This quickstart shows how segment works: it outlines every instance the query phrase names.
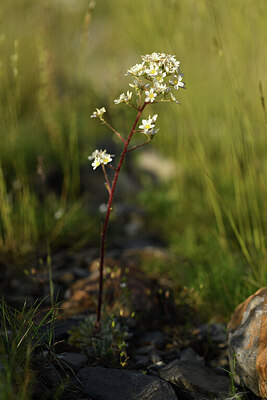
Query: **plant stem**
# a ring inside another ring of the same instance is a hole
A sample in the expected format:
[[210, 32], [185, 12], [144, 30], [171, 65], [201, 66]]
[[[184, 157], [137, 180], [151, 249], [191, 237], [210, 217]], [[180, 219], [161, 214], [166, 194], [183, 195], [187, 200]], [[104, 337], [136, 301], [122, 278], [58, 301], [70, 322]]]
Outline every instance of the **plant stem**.
[[127, 149], [127, 153], [128, 153], [134, 150], [147, 144], [151, 142], [152, 138], [153, 137], [149, 137], [147, 141], [139, 145], [137, 145], [129, 149]]
[[128, 142], [119, 134], [120, 133], [116, 131], [109, 123], [104, 120], [103, 123], [113, 131], [124, 143]]
[[106, 215], [103, 227], [101, 234], [100, 257], [99, 274], [99, 287], [98, 300], [97, 311], [96, 328], [100, 330], [101, 318], [102, 303], [103, 295], [103, 270], [105, 250], [105, 246], [107, 229], [110, 215], [112, 207], [112, 203], [117, 182], [119, 174], [125, 155], [126, 155], [128, 146], [133, 135], [137, 124], [140, 117], [146, 105], [145, 101], [141, 108], [140, 107], [136, 118], [133, 125], [130, 133], [127, 139], [116, 170], [109, 195], [109, 198]]

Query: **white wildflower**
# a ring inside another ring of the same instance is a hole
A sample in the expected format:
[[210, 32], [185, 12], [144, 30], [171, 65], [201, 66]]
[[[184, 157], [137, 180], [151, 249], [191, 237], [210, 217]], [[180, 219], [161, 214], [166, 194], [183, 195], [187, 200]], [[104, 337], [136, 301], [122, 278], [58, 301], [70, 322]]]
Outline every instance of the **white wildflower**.
[[125, 103], [129, 103], [132, 96], [132, 92], [127, 91], [127, 92], [126, 96], [123, 92], [119, 97], [119, 98], [114, 100], [115, 105], [116, 104], [119, 104], [124, 102]]
[[165, 77], [166, 77], [166, 72], [165, 72], [161, 70], [160, 70], [157, 76], [154, 77], [154, 80], [161, 83], [163, 82]]
[[145, 102], [152, 102], [150, 103], [154, 102], [155, 98], [156, 98], [157, 94], [153, 88], [149, 89], [151, 90], [146, 90], [145, 93], [147, 97], [145, 98]]
[[143, 133], [149, 133], [155, 126], [154, 122], [156, 121], [158, 115], [156, 113], [151, 119], [150, 115], [147, 120], [143, 119], [142, 122], [142, 123], [139, 127]]
[[92, 154], [92, 155], [87, 158], [90, 160], [97, 158], [95, 157], [100, 157], [101, 151], [101, 150], [96, 149]]
[[149, 62], [147, 63], [154, 62], [158, 62], [162, 61], [163, 58], [164, 60], [165, 54], [166, 53], [158, 53], [154, 52], [151, 54], [147, 54], [143, 56], [141, 56], [141, 57], [144, 62]]
[[152, 63], [150, 64], [149, 65], [149, 66], [145, 71], [148, 76], [153, 78], [154, 77], [159, 73], [159, 66], [157, 64], [153, 63]]
[[175, 60], [174, 64], [176, 68], [177, 71], [179, 71], [180, 65], [180, 61], [177, 61]]
[[180, 86], [181, 87], [184, 87], [184, 82], [182, 82], [182, 77], [183, 79], [182, 75], [174, 75], [172, 79], [169, 80], [169, 82], [172, 86], [173, 84], [174, 89], [178, 90]]
[[155, 136], [159, 130], [160, 129], [156, 128], [158, 129], [154, 128], [145, 133], [146, 134], [150, 136]]
[[103, 120], [103, 115], [106, 111], [105, 107], [103, 107], [99, 109], [97, 107], [96, 109], [91, 116], [91, 118], [101, 118], [99, 119]]
[[173, 55], [166, 55], [166, 56], [163, 63], [165, 70], [167, 73], [168, 74], [173, 74], [177, 72], [178, 72], [179, 68], [180, 62], [175, 59], [177, 58]]
[[96, 157], [91, 165], [92, 165], [94, 171], [101, 163], [101, 159], [98, 157]]
[[158, 94], [164, 94], [169, 92], [170, 90], [170, 89], [166, 84], [166, 83], [163, 84], [158, 82], [157, 80], [154, 84], [155, 90]]
[[159, 53], [153, 52], [151, 55], [151, 59], [154, 61], [160, 61], [165, 57], [165, 53]]
[[127, 95], [126, 96], [128, 102], [130, 100], [132, 96], [132, 92], [127, 91]]
[[106, 154], [106, 150], [95, 150], [92, 154], [92, 155], [87, 158], [90, 160], [94, 160], [92, 164], [91, 164], [94, 170], [100, 165], [103, 164], [103, 165], [107, 164], [112, 161], [112, 157], [114, 157], [115, 156], [107, 153]]
[[128, 69], [126, 74], [124, 75], [128, 76], [131, 75], [135, 75], [139, 76], [143, 75], [145, 71], [144, 70], [144, 65], [142, 64], [137, 64], [135, 65], [129, 69]]
[[[173, 89], [179, 89], [179, 87], [184, 87], [185, 85], [182, 81], [182, 75], [180, 72], [180, 63], [174, 55], [154, 52], [151, 54], [146, 54], [141, 56], [142, 62], [141, 64], [136, 64], [128, 70], [126, 75], [134, 75], [136, 78], [133, 83], [129, 84], [136, 92], [139, 96], [145, 90], [145, 102], [154, 103], [156, 96], [164, 95], [166, 102], [166, 95]], [[118, 104], [125, 101], [123, 96], [116, 99], [115, 103]], [[174, 101], [172, 97], [169, 101]]]
[[124, 102], [125, 95], [123, 92], [119, 97], [119, 98], [114, 100], [115, 105], [116, 104], [119, 104], [123, 102]]

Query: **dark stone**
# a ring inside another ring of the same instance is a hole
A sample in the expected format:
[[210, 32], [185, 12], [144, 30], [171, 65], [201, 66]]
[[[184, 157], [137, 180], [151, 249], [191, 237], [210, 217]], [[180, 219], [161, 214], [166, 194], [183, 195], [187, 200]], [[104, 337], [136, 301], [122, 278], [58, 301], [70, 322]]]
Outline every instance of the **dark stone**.
[[163, 361], [160, 361], [147, 367], [147, 369], [149, 372], [149, 374], [154, 375], [158, 377], [159, 377], [159, 373], [162, 368], [166, 365]]
[[208, 398], [225, 399], [228, 395], [230, 382], [228, 378], [214, 373], [212, 369], [198, 365], [195, 363], [178, 361], [180, 360], [175, 360], [161, 369], [159, 373], [159, 376], [169, 382], [177, 388], [177, 393], [182, 394], [182, 398], [196, 400], [200, 400]]
[[88, 358], [86, 355], [78, 353], [70, 352], [69, 353], [63, 354], [59, 354], [58, 353], [57, 358], [64, 363], [66, 363], [73, 371], [77, 372], [77, 371], [85, 366], [88, 360]]
[[78, 374], [78, 378], [84, 385], [83, 390], [84, 394], [88, 395], [95, 400], [177, 400], [175, 393], [170, 384], [159, 378], [142, 374], [135, 371], [110, 369], [99, 367], [89, 367], [81, 370]]
[[183, 349], [180, 354], [180, 360], [184, 362], [193, 362], [197, 364], [199, 364], [203, 366], [205, 365], [205, 361], [204, 358], [199, 355], [192, 347], [188, 347], [188, 348]]

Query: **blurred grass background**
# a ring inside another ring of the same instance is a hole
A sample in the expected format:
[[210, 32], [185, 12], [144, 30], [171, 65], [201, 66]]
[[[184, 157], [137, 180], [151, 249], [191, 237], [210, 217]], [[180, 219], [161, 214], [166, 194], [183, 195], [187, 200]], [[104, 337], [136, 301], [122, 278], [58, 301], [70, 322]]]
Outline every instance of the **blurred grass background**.
[[140, 61], [140, 55], [156, 51], [175, 54], [180, 62], [187, 90], [180, 90], [177, 96], [182, 105], [156, 105], [152, 110], [159, 113], [160, 132], [150, 146], [175, 164], [175, 172], [156, 186], [147, 174], [141, 177], [144, 189], [137, 200], [146, 208], [148, 230], [156, 232], [176, 258], [184, 261], [163, 265], [153, 261], [145, 267], [150, 271], [167, 275], [192, 292], [209, 315], [226, 315], [242, 300], [267, 281], [266, 235], [267, 211], [266, 183], [267, 177], [267, 116], [264, 102], [267, 84], [266, 18], [267, 9], [265, 0], [254, 2], [247, 0], [187, 0], [182, 2], [177, 0], [97, 0], [95, 6], [86, 0], [12, 0], [2, 0], [0, 6], [0, 214], [0, 246], [1, 258], [9, 257], [17, 260], [45, 245], [55, 248], [61, 245], [82, 246], [89, 243], [98, 244], [99, 216], [90, 206], [90, 186], [81, 191], [81, 170], [90, 173], [87, 157], [99, 142], [111, 133], [88, 117], [96, 107], [106, 106], [110, 122], [122, 132], [129, 128], [133, 117], [126, 108], [114, 105], [113, 100], [126, 89], [130, 79], [124, 76], [127, 68]]

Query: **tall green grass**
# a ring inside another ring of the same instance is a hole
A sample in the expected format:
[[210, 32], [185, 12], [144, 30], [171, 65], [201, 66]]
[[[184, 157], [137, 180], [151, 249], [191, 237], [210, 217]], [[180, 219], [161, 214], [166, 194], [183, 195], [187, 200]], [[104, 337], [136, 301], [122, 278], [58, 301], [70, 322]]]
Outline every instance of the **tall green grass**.
[[0, 301], [0, 326], [1, 330], [0, 341], [0, 370], [1, 368], [0, 380], [1, 398], [4, 400], [11, 399], [26, 400], [30, 399], [32, 394], [35, 375], [37, 371], [36, 366], [34, 369], [34, 361], [36, 365], [38, 351], [40, 361], [42, 356], [41, 350], [51, 350], [51, 346], [53, 341], [53, 328], [57, 313], [56, 307], [52, 307], [46, 314], [41, 310], [42, 302], [35, 302], [31, 307], [27, 307], [26, 302], [23, 306], [21, 312], [8, 306], [2, 298]]
[[[11, 27], [8, 13], [9, 5], [5, 1], [0, 4], [1, 25], [0, 40], [0, 116], [1, 120], [0, 133], [1, 146], [0, 153], [0, 250], [3, 255], [20, 256], [38, 250], [45, 251], [47, 245], [55, 246], [64, 244], [75, 245], [79, 242], [86, 243], [94, 234], [97, 219], [93, 215], [89, 215], [86, 206], [88, 195], [80, 195], [80, 167], [86, 163], [86, 158], [81, 150], [82, 141], [81, 132], [87, 141], [88, 103], [90, 99], [86, 96], [88, 85], [82, 86], [79, 80], [85, 65], [83, 49], [88, 42], [86, 35], [90, 22], [92, 7], [85, 4], [74, 12], [62, 5], [44, 1], [37, 4], [31, 0], [26, 4], [20, 1], [15, 1], [12, 6], [13, 22]], [[73, 41], [68, 40], [73, 33]], [[73, 46], [77, 40], [77, 49]], [[50, 184], [51, 178], [54, 183]]]
[[[80, 195], [80, 168], [95, 145], [112, 137], [105, 129], [91, 124], [88, 116], [95, 107], [106, 106], [112, 123], [124, 134], [131, 124], [131, 113], [114, 105], [113, 99], [126, 89], [129, 79], [121, 79], [128, 67], [139, 61], [139, 55], [155, 51], [163, 51], [175, 54], [180, 61], [187, 89], [178, 91], [178, 98], [182, 105], [168, 108], [156, 105], [154, 109], [159, 115], [160, 132], [150, 146], [175, 162], [177, 172], [169, 180], [156, 187], [144, 177], [145, 187], [142, 197], [149, 215], [148, 224], [151, 230], [156, 229], [175, 255], [189, 259], [191, 267], [175, 265], [165, 270], [184, 285], [192, 286], [199, 290], [199, 301], [206, 304], [218, 302], [217, 311], [223, 314], [258, 287], [266, 284], [266, 230], [267, 222], [266, 185], [267, 175], [266, 96], [267, 78], [266, 23], [267, 12], [265, 1], [232, 0], [189, 0], [182, 2], [175, 0], [139, 0], [133, 1], [115, 0], [97, 1], [93, 15], [87, 1], [66, 3], [28, 0], [27, 4], [18, 0], [12, 1], [12, 13], [7, 13], [11, 6], [7, 0], [0, 4], [0, 14], [2, 19], [0, 44], [1, 64], [0, 96], [1, 100], [0, 198], [1, 232], [0, 246], [2, 251], [17, 251], [18, 247], [33, 250], [40, 241], [64, 243], [86, 242], [85, 237], [96, 236], [96, 225], [91, 218], [85, 219], [87, 213]], [[37, 192], [35, 179], [39, 156], [43, 156], [46, 176], [52, 170], [61, 171], [63, 178], [58, 194], [48, 192], [40, 174]], [[56, 220], [53, 215], [58, 209], [67, 210], [62, 219]], [[10, 28], [10, 14], [17, 23]], [[80, 234], [81, 221], [86, 221]], [[41, 190], [44, 200], [40, 201]]]

